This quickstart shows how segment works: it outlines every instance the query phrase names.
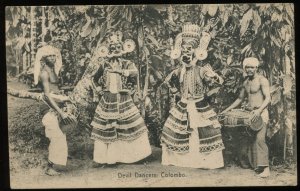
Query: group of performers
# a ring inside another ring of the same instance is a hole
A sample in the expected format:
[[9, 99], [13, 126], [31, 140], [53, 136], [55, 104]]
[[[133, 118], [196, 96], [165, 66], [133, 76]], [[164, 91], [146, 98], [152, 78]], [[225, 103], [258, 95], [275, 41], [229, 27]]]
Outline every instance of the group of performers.
[[[117, 31], [109, 34], [103, 44], [97, 50], [95, 58], [90, 63], [82, 77], [69, 97], [71, 102], [77, 104], [79, 112], [79, 121], [90, 127], [91, 131], [91, 137], [94, 141], [94, 148], [93, 159], [95, 164], [135, 163], [151, 155], [151, 149], [148, 136], [148, 130], [138, 108], [134, 103], [131, 96], [132, 84], [132, 79], [138, 75], [138, 70], [133, 62], [124, 59], [123, 55], [135, 51], [135, 42], [130, 39], [124, 40], [121, 32]], [[180, 100], [170, 109], [169, 116], [164, 124], [161, 137], [162, 155], [162, 164], [193, 168], [212, 169], [224, 167], [223, 151], [224, 145], [222, 140], [221, 129], [217, 114], [207, 101], [207, 92], [213, 83], [223, 84], [223, 79], [207, 64], [198, 65], [198, 61], [204, 64], [207, 57], [207, 48], [211, 38], [209, 32], [201, 30], [199, 26], [192, 24], [187, 24], [182, 27], [182, 32], [177, 35], [170, 57], [178, 60], [182, 64], [167, 76], [164, 82], [173, 93], [179, 92], [181, 96]], [[39, 49], [36, 60], [34, 73], [35, 83], [43, 89], [43, 98], [50, 110], [44, 114], [42, 121], [46, 134], [50, 141], [48, 158], [49, 164], [45, 174], [52, 175], [60, 174], [56, 167], [58, 165], [66, 166], [68, 151], [66, 136], [63, 130], [61, 121], [70, 121], [74, 120], [62, 110], [62, 106], [51, 97], [50, 92], [56, 91], [53, 85], [57, 82], [59, 71], [62, 65], [60, 51], [49, 44]], [[255, 118], [263, 115], [264, 126], [257, 134], [255, 140], [248, 145], [249, 156], [248, 160], [252, 168], [256, 170], [260, 177], [269, 177], [268, 158], [268, 149], [265, 141], [266, 125], [268, 121], [268, 114], [266, 108], [270, 101], [269, 85], [267, 79], [256, 73], [259, 62], [256, 58], [246, 58], [243, 63], [247, 77], [239, 97], [232, 105], [221, 113], [225, 113], [241, 104], [244, 98], [248, 98], [248, 104]], [[89, 106], [96, 100], [97, 104], [94, 108]], [[173, 83], [175, 79], [178, 83]]]

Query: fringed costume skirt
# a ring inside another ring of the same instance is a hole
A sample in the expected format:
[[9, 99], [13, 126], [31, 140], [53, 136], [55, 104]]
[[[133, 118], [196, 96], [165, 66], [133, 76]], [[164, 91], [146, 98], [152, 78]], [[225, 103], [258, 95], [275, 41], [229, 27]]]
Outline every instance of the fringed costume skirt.
[[151, 154], [151, 149], [148, 137], [148, 131], [143, 119], [138, 109], [134, 104], [131, 97], [128, 93], [115, 93], [105, 92], [102, 97], [96, 109], [94, 117], [91, 126], [93, 127], [92, 131], [91, 138], [95, 140], [94, 151], [94, 162], [113, 164], [117, 162], [126, 163], [132, 163], [145, 158]]
[[161, 139], [162, 147], [162, 165], [172, 165], [184, 167], [212, 169], [223, 167], [224, 165], [222, 150], [224, 149], [221, 133], [221, 126], [217, 119], [217, 115], [207, 102], [204, 99], [200, 100], [185, 100], [181, 99], [170, 111], [170, 114], [164, 125]]

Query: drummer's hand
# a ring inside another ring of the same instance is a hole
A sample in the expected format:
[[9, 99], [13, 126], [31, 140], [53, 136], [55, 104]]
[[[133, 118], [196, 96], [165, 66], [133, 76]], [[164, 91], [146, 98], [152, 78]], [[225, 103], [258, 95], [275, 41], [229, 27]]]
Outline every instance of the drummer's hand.
[[67, 114], [63, 112], [60, 114], [62, 119], [68, 123], [70, 123], [74, 122], [74, 119], [72, 118]]
[[63, 121], [64, 120], [69, 120], [69, 117], [66, 113], [62, 112], [61, 111], [60, 115]]
[[254, 110], [251, 112], [252, 116], [251, 122], [252, 120], [252, 122], [258, 120], [259, 116], [260, 118], [261, 113], [259, 109], [255, 109], [257, 110]]

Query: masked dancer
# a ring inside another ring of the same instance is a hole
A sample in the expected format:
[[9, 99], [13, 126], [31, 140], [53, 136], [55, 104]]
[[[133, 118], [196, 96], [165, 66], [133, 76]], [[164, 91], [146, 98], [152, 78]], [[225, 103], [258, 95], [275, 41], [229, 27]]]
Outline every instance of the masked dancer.
[[209, 33], [201, 30], [199, 26], [191, 24], [187, 24], [183, 26], [182, 33], [178, 34], [175, 40], [175, 44], [171, 54], [171, 59], [179, 59], [181, 66], [170, 73], [165, 80], [165, 82], [173, 94], [179, 91], [181, 98], [169, 112], [169, 116], [166, 121], [163, 128], [161, 140], [162, 148], [162, 165], [172, 165], [184, 167], [211, 169], [219, 168], [224, 166], [222, 150], [225, 148], [222, 141], [220, 125], [216, 114], [207, 101], [206, 93], [209, 87], [213, 83], [222, 83], [222, 78], [217, 75], [210, 66], [204, 63], [201, 67], [196, 64], [199, 59], [203, 62], [207, 56], [207, 50], [208, 44], [211, 38]]
[[94, 141], [94, 161], [98, 164], [134, 163], [143, 159], [151, 154], [151, 149], [148, 137], [148, 131], [143, 119], [138, 109], [134, 104], [131, 97], [130, 91], [137, 75], [138, 71], [134, 63], [128, 60], [123, 58], [124, 55], [135, 50], [135, 44], [133, 40], [128, 39], [123, 42], [123, 37], [122, 32], [118, 31], [109, 34], [103, 46], [99, 47], [99, 61], [100, 67], [93, 77], [94, 82], [98, 86], [102, 87], [102, 91], [100, 100], [95, 112], [94, 117], [91, 123], [92, 129], [91, 137]]

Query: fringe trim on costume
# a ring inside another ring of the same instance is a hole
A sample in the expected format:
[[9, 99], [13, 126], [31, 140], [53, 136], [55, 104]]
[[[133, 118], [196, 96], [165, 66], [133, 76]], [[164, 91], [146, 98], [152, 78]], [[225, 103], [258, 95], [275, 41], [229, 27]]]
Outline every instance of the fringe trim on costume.
[[94, 131], [108, 131], [113, 128], [114, 129], [116, 129], [116, 131], [122, 132], [126, 133], [126, 131], [133, 131], [138, 129], [144, 126], [145, 126], [145, 124], [143, 120], [140, 116], [136, 116], [139, 118], [131, 122], [129, 121], [126, 125], [125, 123], [121, 124], [120, 125], [120, 121], [112, 121], [106, 122], [98, 120], [99, 123], [95, 123], [95, 122], [92, 123]]
[[175, 132], [180, 133], [182, 131], [186, 131], [187, 129], [187, 125], [184, 125], [178, 124], [175, 122], [168, 119], [165, 123], [165, 124], [164, 126], [169, 128], [171, 129]]
[[145, 132], [149, 133], [148, 132], [148, 130], [145, 126], [145, 128], [143, 128], [135, 133], [136, 134], [131, 134], [129, 135], [118, 132], [118, 139], [121, 140], [128, 141], [132, 141], [138, 138]]
[[[165, 144], [167, 148], [168, 149], [174, 152], [179, 153], [185, 153], [189, 152], [189, 143], [183, 144], [177, 144], [170, 142], [167, 140], [163, 138], [162, 139], [162, 144]], [[216, 142], [213, 144], [200, 145], [199, 148], [199, 152], [202, 153], [207, 153], [219, 151], [225, 149], [224, 145], [221, 139], [220, 141]]]
[[184, 138], [178, 139], [172, 136], [171, 136], [168, 134], [164, 132], [162, 132], [162, 139], [167, 138], [167, 137], [175, 141], [172, 143], [176, 144], [178, 142], [183, 141], [181, 142], [187, 141], [188, 143], [189, 139], [189, 136], [188, 138]]
[[[183, 139], [177, 139], [173, 136], [171, 136], [168, 134], [164, 132], [163, 132], [161, 140], [161, 143], [166, 145], [168, 149], [173, 151], [174, 152], [181, 153], [188, 152], [189, 148], [189, 138]], [[203, 153], [207, 153], [215, 151], [222, 150], [225, 148], [222, 139], [221, 134], [217, 134], [217, 135], [211, 137], [199, 139], [199, 152]]]
[[169, 113], [175, 117], [176, 118], [183, 121], [187, 120], [187, 112], [183, 113], [181, 112], [176, 108], [172, 108]]
[[172, 150], [172, 151], [180, 153], [181, 152], [188, 152], [189, 148], [189, 142], [188, 138], [187, 140], [174, 141], [170, 140], [165, 136], [163, 135], [161, 139], [161, 144], [165, 144], [166, 145], [168, 149]]
[[189, 151], [189, 146], [185, 146], [181, 147], [171, 145], [165, 144], [168, 150], [171, 150], [172, 152], [179, 153], [188, 153]]
[[92, 133], [91, 138], [91, 139], [96, 140], [103, 141], [101, 142], [108, 143], [112, 143], [118, 140], [129, 142], [135, 141], [137, 139], [144, 133], [148, 133], [148, 129], [145, 127], [138, 131], [133, 134], [127, 135], [129, 136], [124, 136], [123, 134], [119, 133], [114, 136], [115, 137], [104, 137], [94, 133]]
[[112, 119], [122, 119], [127, 118], [140, 112], [139, 111], [136, 107], [137, 106], [134, 106], [128, 110], [127, 111], [123, 113], [115, 112], [105, 112], [105, 111], [101, 109], [103, 108], [97, 107], [97, 109], [95, 114], [95, 118]]
[[218, 151], [225, 149], [224, 145], [222, 141], [219, 141], [219, 142], [209, 145], [201, 145], [199, 148], [199, 152], [204, 153], [208, 153]]
[[186, 110], [187, 104], [182, 102], [183, 101], [180, 101], [174, 106], [178, 108], [177, 109], [181, 112], [185, 112]]

